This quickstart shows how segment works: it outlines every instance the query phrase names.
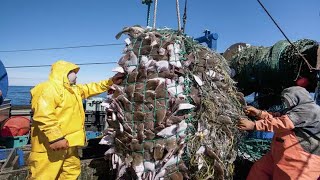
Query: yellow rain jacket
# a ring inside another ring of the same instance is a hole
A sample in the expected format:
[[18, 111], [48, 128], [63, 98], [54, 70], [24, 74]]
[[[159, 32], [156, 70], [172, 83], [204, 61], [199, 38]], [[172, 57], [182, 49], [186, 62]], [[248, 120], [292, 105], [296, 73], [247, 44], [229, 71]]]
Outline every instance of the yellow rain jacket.
[[75, 85], [71, 86], [67, 77], [68, 73], [72, 70], [79, 71], [79, 67], [77, 65], [64, 61], [58, 61], [52, 65], [51, 73], [48, 81], [39, 84], [31, 90], [32, 102], [31, 102], [33, 113], [34, 111], [31, 133], [32, 152], [45, 152], [49, 150], [49, 142], [51, 142], [64, 137], [69, 143], [69, 147], [84, 146], [85, 142], [85, 136], [84, 125], [85, 115], [82, 103], [82, 99], [107, 91], [113, 83], [112, 80], [107, 80], [96, 83], [91, 83], [83, 85]]

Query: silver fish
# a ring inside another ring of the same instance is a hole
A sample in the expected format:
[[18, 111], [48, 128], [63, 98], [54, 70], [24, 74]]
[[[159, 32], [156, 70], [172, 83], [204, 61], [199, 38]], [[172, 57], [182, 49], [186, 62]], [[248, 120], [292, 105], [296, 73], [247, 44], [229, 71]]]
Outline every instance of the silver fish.
[[155, 163], [151, 162], [144, 162], [145, 170], [148, 171], [155, 171]]
[[132, 51], [130, 51], [129, 54], [130, 55], [130, 59], [126, 61], [125, 62], [125, 67], [128, 73], [130, 73], [135, 69], [137, 68], [138, 63], [138, 59], [134, 52]]
[[164, 128], [164, 129], [157, 133], [157, 135], [162, 137], [167, 138], [172, 136], [175, 135], [177, 127], [177, 125], [175, 124], [173, 125], [172, 125], [169, 127]]

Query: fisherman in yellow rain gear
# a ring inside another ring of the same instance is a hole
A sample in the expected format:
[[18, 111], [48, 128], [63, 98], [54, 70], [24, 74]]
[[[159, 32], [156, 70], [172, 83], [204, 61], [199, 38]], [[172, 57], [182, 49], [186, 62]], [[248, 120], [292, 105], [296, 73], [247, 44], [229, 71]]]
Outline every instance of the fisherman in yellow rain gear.
[[31, 100], [32, 109], [34, 113], [31, 131], [31, 141], [32, 149], [28, 161], [28, 165], [30, 172], [29, 179], [49, 180], [60, 179], [66, 180], [73, 179], [77, 179], [81, 171], [80, 164], [80, 160], [78, 154], [78, 147], [84, 146], [85, 142], [85, 134], [84, 125], [85, 115], [82, 103], [82, 99], [99, 94], [108, 90], [114, 84], [121, 84], [124, 74], [118, 73], [108, 80], [101, 81], [97, 83], [92, 83], [81, 85], [76, 85], [76, 75], [80, 68], [76, 65], [72, 63], [64, 61], [57, 61], [52, 66], [48, 81], [39, 84], [31, 90], [32, 102]]

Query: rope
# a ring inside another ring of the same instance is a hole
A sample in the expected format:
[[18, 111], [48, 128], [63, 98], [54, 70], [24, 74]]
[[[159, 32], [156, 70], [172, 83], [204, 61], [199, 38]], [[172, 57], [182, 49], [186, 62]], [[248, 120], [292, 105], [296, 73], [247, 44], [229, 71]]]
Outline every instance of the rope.
[[300, 76], [301, 71], [302, 67], [302, 62], [304, 61], [301, 61], [300, 64], [298, 72], [296, 77], [294, 81], [297, 81]]
[[185, 29], [187, 17], [187, 1], [189, 0], [185, 0], [184, 12], [183, 19], [183, 27], [182, 30], [184, 34], [185, 30]]
[[180, 13], [179, 0], [176, 0], [176, 9], [177, 13], [178, 25], [178, 31], [181, 31], [181, 26], [180, 17]]
[[156, 27], [156, 23], [157, 11], [158, 0], [155, 0], [154, 9], [153, 22], [153, 29], [157, 28]]
[[312, 66], [308, 61], [300, 52], [297, 48], [290, 40], [283, 31], [271, 15], [265, 7], [260, 1], [261, 0], [257, 0], [258, 2], [267, 14], [270, 17], [274, 24], [275, 24], [282, 34], [291, 45], [292, 45], [299, 55], [300, 56], [301, 56], [303, 60], [304, 60], [310, 71], [317, 69], [313, 67]]

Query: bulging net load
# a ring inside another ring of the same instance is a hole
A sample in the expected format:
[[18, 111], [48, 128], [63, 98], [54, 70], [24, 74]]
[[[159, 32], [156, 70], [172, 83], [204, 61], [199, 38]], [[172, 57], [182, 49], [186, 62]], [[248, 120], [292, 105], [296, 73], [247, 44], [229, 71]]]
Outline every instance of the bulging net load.
[[316, 66], [317, 53], [318, 43], [315, 41], [306, 39], [302, 39], [292, 43], [295, 45], [293, 47], [288, 41], [282, 40], [270, 47], [245, 46], [232, 57], [228, 56], [230, 65], [230, 67], [236, 71], [234, 79], [238, 82], [237, 86], [242, 93], [248, 95], [254, 92], [268, 93], [280, 94], [284, 88], [295, 85], [296, 80], [301, 77], [308, 78], [309, 82], [308, 90], [314, 91], [316, 84], [316, 78], [315, 71], [311, 72], [309, 68], [302, 58], [298, 53], [294, 47], [295, 46], [299, 51], [308, 61], [312, 67]]
[[234, 169], [233, 165], [237, 152], [236, 147], [240, 134], [236, 126], [237, 121], [242, 114], [242, 106], [245, 102], [242, 94], [237, 92], [233, 80], [229, 77], [230, 70], [225, 60], [222, 56], [195, 42], [190, 38], [173, 30], [167, 29], [150, 30], [136, 26], [126, 28], [115, 37], [119, 38], [123, 34], [128, 34], [129, 38], [125, 40], [127, 44], [124, 50], [124, 54], [118, 62], [119, 66], [113, 71], [124, 72], [128, 75], [121, 86], [113, 86], [115, 92], [108, 101], [107, 116], [108, 127], [100, 143], [112, 146], [105, 154], [112, 162], [112, 166], [117, 172], [118, 179], [225, 179], [232, 179]]

